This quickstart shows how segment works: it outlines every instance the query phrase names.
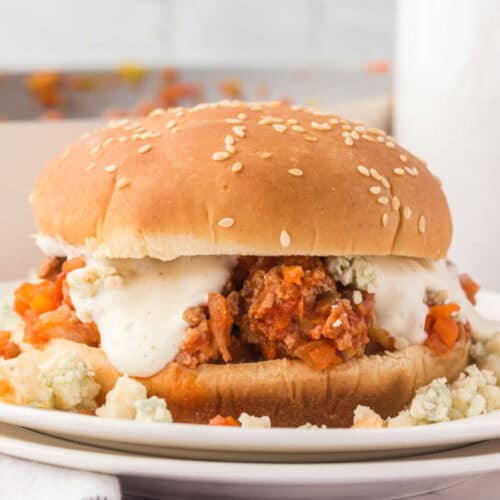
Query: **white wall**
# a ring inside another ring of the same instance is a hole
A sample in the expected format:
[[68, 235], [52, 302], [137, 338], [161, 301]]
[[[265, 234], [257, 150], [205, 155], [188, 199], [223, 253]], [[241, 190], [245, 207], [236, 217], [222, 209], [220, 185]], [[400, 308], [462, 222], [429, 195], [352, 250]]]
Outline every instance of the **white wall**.
[[174, 64], [194, 65], [299, 66], [313, 63], [355, 66], [370, 60], [391, 58], [395, 0], [77, 0], [0, 0], [0, 70], [24, 70], [39, 67], [78, 68], [87, 67], [91, 68], [113, 66], [129, 60], [151, 65]]

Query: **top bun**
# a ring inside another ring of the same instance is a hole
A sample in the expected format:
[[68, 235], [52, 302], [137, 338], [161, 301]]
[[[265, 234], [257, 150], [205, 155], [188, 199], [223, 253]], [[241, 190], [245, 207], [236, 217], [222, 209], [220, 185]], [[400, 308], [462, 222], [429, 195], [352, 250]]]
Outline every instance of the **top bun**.
[[398, 255], [436, 259], [446, 256], [452, 230], [449, 208], [438, 179], [431, 174], [422, 161], [402, 148], [386, 133], [334, 115], [279, 103], [226, 102], [154, 111], [147, 117], [111, 121], [106, 127], [87, 134], [47, 165], [39, 175], [32, 196], [34, 216], [40, 232], [75, 246], [84, 246], [94, 254], [111, 258], [155, 258], [166, 260], [189, 255]]

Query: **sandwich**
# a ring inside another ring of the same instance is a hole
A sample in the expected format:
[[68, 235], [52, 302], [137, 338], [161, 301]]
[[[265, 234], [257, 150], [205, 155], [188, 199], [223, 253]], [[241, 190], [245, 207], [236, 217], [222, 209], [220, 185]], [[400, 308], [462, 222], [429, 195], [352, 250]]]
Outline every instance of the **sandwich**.
[[[98, 387], [94, 395], [98, 405], [124, 376], [143, 384], [148, 396], [164, 399], [175, 422], [203, 423], [244, 413], [270, 418], [274, 426], [296, 427], [307, 423], [337, 427], [351, 426], [357, 405], [369, 406], [384, 418], [395, 415], [411, 401], [418, 389], [441, 377], [453, 382], [468, 364], [471, 336], [484, 340], [497, 332], [497, 325], [481, 318], [474, 309], [476, 283], [446, 259], [452, 235], [451, 214], [440, 182], [421, 161], [383, 131], [328, 113], [278, 103], [225, 102], [154, 111], [147, 117], [116, 120], [81, 137], [46, 166], [39, 175], [30, 198], [38, 231], [36, 241], [44, 255], [37, 281], [23, 283], [15, 292], [14, 309], [23, 321], [22, 344], [28, 349], [81, 359], [92, 372]], [[15, 342], [7, 337], [5, 344], [17, 354]]]

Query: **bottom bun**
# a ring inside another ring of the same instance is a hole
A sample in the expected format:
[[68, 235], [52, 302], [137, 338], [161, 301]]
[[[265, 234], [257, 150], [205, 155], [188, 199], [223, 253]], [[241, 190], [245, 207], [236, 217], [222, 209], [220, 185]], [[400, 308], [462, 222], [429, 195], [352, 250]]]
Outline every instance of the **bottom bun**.
[[[354, 410], [358, 404], [369, 406], [383, 417], [394, 416], [410, 402], [418, 388], [439, 377], [445, 377], [450, 381], [457, 377], [467, 364], [469, 342], [462, 337], [452, 350], [444, 355], [437, 355], [425, 346], [411, 346], [401, 351], [364, 357], [321, 371], [314, 371], [301, 361], [284, 359], [250, 363], [217, 365], [209, 363], [190, 370], [173, 362], [152, 377], [137, 379], [147, 387], [148, 394], [164, 398], [176, 422], [206, 423], [217, 414], [237, 417], [243, 412], [258, 416], [269, 416], [273, 426], [293, 427], [308, 423], [333, 427], [349, 427], [352, 423]], [[102, 350], [66, 340], [57, 339], [50, 342], [44, 350], [52, 352], [76, 352], [95, 370], [96, 380], [101, 386], [101, 399], [112, 389], [120, 373], [114, 369]]]

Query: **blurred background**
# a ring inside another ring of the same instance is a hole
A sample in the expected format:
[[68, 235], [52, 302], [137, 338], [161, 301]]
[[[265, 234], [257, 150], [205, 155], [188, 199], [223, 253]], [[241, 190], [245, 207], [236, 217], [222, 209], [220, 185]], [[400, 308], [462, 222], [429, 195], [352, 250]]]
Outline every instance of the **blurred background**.
[[[26, 197], [38, 168], [68, 141], [103, 118], [145, 114], [157, 106], [177, 106], [218, 99], [283, 100], [337, 111], [391, 131], [401, 143], [427, 161], [444, 184], [454, 216], [455, 234], [451, 256], [485, 286], [500, 289], [500, 273], [494, 266], [500, 242], [497, 208], [500, 152], [496, 144], [500, 129], [496, 117], [500, 111], [500, 33], [500, 14], [496, 0], [160, 0], [14, 1], [0, 0], [0, 148], [6, 165], [15, 167], [0, 186], [0, 196], [19, 209], [0, 212], [0, 225], [21, 242], [17, 262], [0, 268], [0, 276], [15, 277], [33, 256], [32, 244], [24, 236], [33, 231]], [[0, 253], [8, 257], [10, 251], [4, 248]]]

